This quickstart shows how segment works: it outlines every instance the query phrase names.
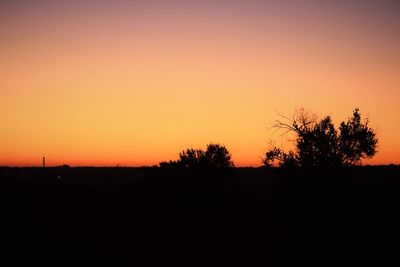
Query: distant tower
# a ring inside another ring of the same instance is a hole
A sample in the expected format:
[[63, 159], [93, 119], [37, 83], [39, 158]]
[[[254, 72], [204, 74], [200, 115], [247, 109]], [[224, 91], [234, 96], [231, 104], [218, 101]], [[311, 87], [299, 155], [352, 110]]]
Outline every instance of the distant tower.
[[43, 167], [45, 167], [45, 157], [43, 157]]

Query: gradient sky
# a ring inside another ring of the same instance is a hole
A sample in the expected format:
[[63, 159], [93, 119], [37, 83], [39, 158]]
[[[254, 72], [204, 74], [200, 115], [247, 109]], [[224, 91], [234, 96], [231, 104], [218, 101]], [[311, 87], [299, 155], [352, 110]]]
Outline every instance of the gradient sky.
[[297, 108], [303, 106], [322, 116], [330, 114], [336, 123], [347, 119], [355, 107], [359, 107], [362, 114], [368, 116], [380, 139], [379, 151], [375, 158], [364, 163], [377, 164], [400, 163], [399, 117], [400, 111], [400, 5], [393, 1], [258, 1], [254, 0], [188, 1], [70, 1], [14, 1], [0, 1], [0, 165], [24, 166], [41, 164], [42, 156], [46, 156], [48, 164], [129, 166], [152, 165], [164, 160], [176, 159], [179, 152], [187, 147], [204, 148], [207, 143], [215, 142], [227, 145], [237, 166], [258, 166], [271, 139], [275, 139], [278, 146], [288, 147], [286, 139], [269, 128], [280, 112], [289, 115]]

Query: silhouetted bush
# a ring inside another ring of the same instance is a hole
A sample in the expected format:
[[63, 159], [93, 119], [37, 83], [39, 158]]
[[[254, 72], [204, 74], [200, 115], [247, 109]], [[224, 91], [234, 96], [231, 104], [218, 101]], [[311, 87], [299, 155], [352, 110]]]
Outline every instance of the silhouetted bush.
[[190, 148], [183, 151], [179, 154], [179, 160], [175, 161], [163, 162], [159, 163], [160, 167], [169, 168], [174, 168], [181, 167], [179, 168], [202, 169], [223, 169], [235, 167], [231, 159], [231, 155], [225, 146], [218, 144], [208, 144], [206, 151], [200, 149], [196, 149]]
[[263, 162], [264, 166], [272, 166], [274, 162], [278, 162], [279, 166], [284, 167], [290, 167], [299, 166], [303, 167], [326, 166], [348, 166], [357, 164], [364, 158], [372, 158], [376, 153], [376, 147], [378, 142], [375, 131], [368, 126], [369, 120], [366, 119], [362, 121], [359, 109], [355, 109], [351, 118], [346, 122], [342, 122], [338, 130], [336, 130], [330, 116], [327, 116], [321, 120], [318, 120], [315, 115], [306, 112], [302, 109], [291, 118], [282, 116], [284, 121], [277, 120], [274, 126], [279, 129], [284, 129], [288, 132], [294, 132], [296, 135], [295, 145], [297, 150], [286, 153], [282, 149], [275, 147], [266, 152]]

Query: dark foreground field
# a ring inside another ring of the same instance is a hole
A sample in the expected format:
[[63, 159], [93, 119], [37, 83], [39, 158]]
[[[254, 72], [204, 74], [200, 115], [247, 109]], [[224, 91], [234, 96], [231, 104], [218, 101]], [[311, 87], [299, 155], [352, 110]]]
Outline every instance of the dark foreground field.
[[179, 258], [190, 255], [193, 259], [220, 256], [233, 258], [243, 256], [262, 257], [265, 263], [277, 259], [281, 262], [307, 260], [326, 266], [364, 266], [374, 261], [386, 261], [398, 254], [400, 168], [395, 166], [382, 166], [324, 170], [292, 170], [240, 168], [227, 172], [199, 172], [171, 170], [154, 168], [0, 168], [1, 229], [2, 255], [45, 257], [50, 255], [67, 258], [91, 255], [98, 257], [127, 257], [133, 259], [140, 256]]

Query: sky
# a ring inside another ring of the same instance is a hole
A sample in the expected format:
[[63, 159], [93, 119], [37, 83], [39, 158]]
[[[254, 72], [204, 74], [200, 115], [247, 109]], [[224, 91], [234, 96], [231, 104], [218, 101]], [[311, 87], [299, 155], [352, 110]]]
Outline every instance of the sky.
[[396, 1], [307, 1], [215, 0], [189, 1], [148, 0], [138, 1], [43, 1], [3, 0], [0, 6], [0, 165], [19, 166], [40, 166], [44, 155], [48, 165], [68, 164], [72, 166], [131, 166], [156, 165], [161, 161], [177, 159], [179, 152], [188, 147], [205, 149], [207, 143], [220, 143], [227, 147], [236, 166], [260, 166], [263, 155], [274, 139], [278, 147], [290, 148], [289, 137], [273, 130], [271, 126], [280, 114], [291, 115], [296, 108], [303, 107], [321, 116], [330, 115], [337, 124], [351, 116], [354, 108], [358, 107], [362, 115], [368, 117], [379, 138], [378, 154], [363, 164], [400, 164], [400, 140], [398, 136], [400, 111], [400, 4]]

